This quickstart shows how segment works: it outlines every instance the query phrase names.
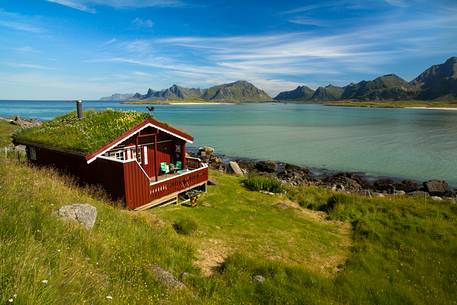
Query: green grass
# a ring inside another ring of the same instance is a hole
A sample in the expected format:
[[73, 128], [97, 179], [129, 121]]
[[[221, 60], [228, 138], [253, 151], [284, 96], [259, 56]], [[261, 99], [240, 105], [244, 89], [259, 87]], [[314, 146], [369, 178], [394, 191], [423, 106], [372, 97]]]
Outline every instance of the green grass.
[[283, 187], [281, 181], [280, 181], [275, 177], [256, 175], [258, 174], [251, 174], [245, 179], [244, 184], [248, 189], [256, 191], [266, 191], [274, 193], [279, 193], [283, 192]]
[[13, 135], [16, 140], [30, 141], [47, 145], [53, 147], [79, 152], [85, 154], [91, 152], [108, 143], [126, 131], [150, 117], [149, 114], [135, 111], [117, 111], [109, 109], [102, 111], [85, 111], [83, 120], [78, 120], [75, 112], [71, 112], [47, 122], [38, 127], [22, 129]]
[[11, 135], [18, 127], [15, 125], [11, 124], [8, 122], [1, 120], [0, 121], [0, 148], [9, 145], [11, 142]]
[[[371, 199], [354, 195], [338, 194], [316, 187], [286, 187], [287, 194], [269, 195], [245, 189], [242, 178], [210, 172], [218, 183], [201, 196], [197, 207], [172, 206], [139, 212], [131, 212], [114, 207], [96, 190], [77, 187], [72, 181], [48, 169], [33, 168], [17, 161], [0, 158], [0, 303], [4, 304], [16, 293], [13, 304], [288, 304], [457, 304], [457, 205], [448, 201], [434, 202], [425, 198], [391, 197]], [[77, 225], [63, 222], [53, 214], [62, 205], [83, 202], [97, 206], [98, 216], [95, 227], [90, 232]], [[151, 275], [149, 266], [156, 263], [177, 276], [183, 272], [191, 273], [184, 281], [187, 287], [181, 291], [166, 288]], [[191, 234], [178, 234], [172, 226], [179, 223]], [[256, 275], [263, 275], [266, 281], [262, 285], [251, 280]], [[7, 138], [10, 131], [0, 130], [0, 139]], [[299, 206], [307, 207], [324, 212], [315, 212]]]
[[437, 101], [427, 101], [407, 100], [405, 101], [338, 101], [326, 103], [326, 105], [333, 106], [359, 107], [387, 108], [399, 108], [416, 107], [439, 108], [457, 108], [457, 102]]

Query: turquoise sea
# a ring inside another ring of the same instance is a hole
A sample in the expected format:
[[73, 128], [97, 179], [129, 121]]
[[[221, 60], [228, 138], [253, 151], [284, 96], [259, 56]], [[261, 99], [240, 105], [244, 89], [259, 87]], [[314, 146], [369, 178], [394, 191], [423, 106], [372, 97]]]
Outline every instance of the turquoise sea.
[[[190, 105], [156, 105], [154, 116], [190, 131], [195, 137], [195, 146], [208, 145], [215, 147], [217, 152], [232, 156], [260, 159], [271, 159], [319, 169], [363, 172], [371, 176], [387, 176], [416, 179], [422, 181], [429, 179], [445, 179], [452, 185], [457, 186], [457, 111], [410, 109], [385, 109], [332, 107], [319, 105], [281, 104], [262, 104]], [[0, 101], [0, 116], [6, 117], [16, 115], [31, 118], [49, 119], [74, 109], [74, 102], [62, 101]], [[105, 108], [146, 110], [145, 105], [123, 105], [117, 102], [95, 101], [84, 101], [84, 108], [101, 109]]]

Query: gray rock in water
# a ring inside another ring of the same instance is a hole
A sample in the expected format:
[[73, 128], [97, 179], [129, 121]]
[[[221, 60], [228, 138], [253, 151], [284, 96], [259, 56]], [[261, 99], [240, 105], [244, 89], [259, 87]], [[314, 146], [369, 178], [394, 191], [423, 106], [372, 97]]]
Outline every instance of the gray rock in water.
[[85, 227], [85, 228], [90, 229], [94, 226], [96, 219], [97, 215], [97, 211], [95, 207], [91, 205], [87, 204], [74, 204], [68, 205], [62, 207], [58, 210], [57, 215], [67, 221], [71, 221], [79, 223]]
[[277, 163], [273, 161], [269, 160], [265, 160], [267, 161], [258, 161], [255, 165], [256, 169], [261, 172], [273, 173], [273, 172], [277, 171], [278, 167]]
[[235, 175], [240, 176], [244, 176], [244, 174], [240, 167], [239, 167], [238, 163], [234, 161], [230, 161], [229, 164], [231, 169]]
[[438, 180], [431, 180], [423, 183], [425, 189], [430, 195], [435, 196], [439, 196], [446, 195], [449, 191], [449, 187], [446, 181]]
[[185, 288], [185, 287], [184, 283], [183, 283], [177, 279], [168, 271], [156, 265], [151, 265], [150, 270], [156, 278], [158, 280], [166, 286], [172, 288], [180, 289]]
[[262, 283], [260, 284], [264, 283], [265, 279], [266, 278], [261, 275], [256, 275], [253, 277], [253, 281], [258, 283]]

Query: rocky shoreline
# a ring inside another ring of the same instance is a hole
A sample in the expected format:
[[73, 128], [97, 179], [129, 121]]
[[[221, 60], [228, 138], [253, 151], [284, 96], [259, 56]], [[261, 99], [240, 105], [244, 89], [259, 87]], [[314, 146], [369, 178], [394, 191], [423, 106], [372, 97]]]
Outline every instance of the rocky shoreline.
[[325, 187], [337, 191], [355, 193], [362, 195], [382, 197], [386, 195], [403, 195], [429, 197], [434, 200], [439, 201], [445, 199], [455, 199], [457, 190], [448, 185], [447, 181], [439, 180], [429, 180], [421, 183], [417, 181], [408, 179], [399, 179], [388, 177], [377, 178], [369, 177], [361, 173], [347, 172], [333, 172], [329, 171], [321, 172], [317, 172], [310, 169], [282, 162], [267, 160], [257, 160], [242, 158], [230, 157], [215, 153], [214, 149], [208, 146], [204, 146], [190, 152], [191, 155], [198, 157], [208, 164], [211, 168], [226, 173], [242, 175], [256, 174], [274, 176], [284, 183], [294, 186], [304, 185], [305, 186], [316, 186]]
[[[430, 197], [435, 200], [452, 199], [456, 198], [457, 190], [448, 185], [447, 181], [439, 180], [429, 180], [421, 183], [414, 180], [389, 177], [376, 178], [367, 176], [362, 173], [354, 172], [319, 171], [283, 162], [267, 160], [259, 160], [244, 158], [231, 157], [216, 153], [212, 147], [205, 146], [197, 149], [189, 149], [189, 154], [198, 157], [208, 164], [211, 168], [226, 173], [240, 175], [256, 174], [274, 176], [284, 183], [294, 186], [304, 185], [305, 186], [316, 186], [325, 187], [337, 191], [361, 194], [366, 196], [403, 195]], [[10, 118], [4, 118], [0, 117], [0, 119], [23, 128], [38, 126], [43, 123], [39, 120], [33, 119], [23, 119], [18, 116]]]

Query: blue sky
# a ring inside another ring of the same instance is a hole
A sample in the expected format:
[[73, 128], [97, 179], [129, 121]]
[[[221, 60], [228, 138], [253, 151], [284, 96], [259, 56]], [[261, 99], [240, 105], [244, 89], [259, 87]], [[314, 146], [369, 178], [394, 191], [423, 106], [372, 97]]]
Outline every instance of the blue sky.
[[193, 87], [203, 87], [243, 79], [250, 81], [272, 95], [304, 83], [313, 88], [331, 83], [341, 85], [393, 72], [409, 81], [432, 64], [440, 63], [451, 56], [457, 56], [457, 0], [374, 0], [284, 1], [112, 0], [44, 0], [16, 1], [0, 0], [0, 99], [95, 99], [118, 92], [145, 92], [147, 88], [160, 89], [176, 84]]

